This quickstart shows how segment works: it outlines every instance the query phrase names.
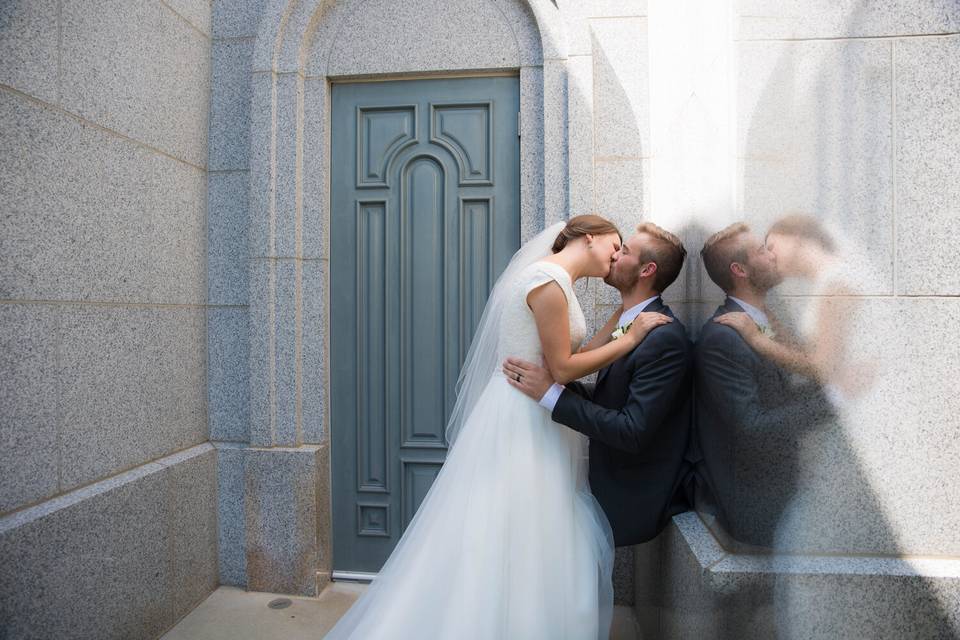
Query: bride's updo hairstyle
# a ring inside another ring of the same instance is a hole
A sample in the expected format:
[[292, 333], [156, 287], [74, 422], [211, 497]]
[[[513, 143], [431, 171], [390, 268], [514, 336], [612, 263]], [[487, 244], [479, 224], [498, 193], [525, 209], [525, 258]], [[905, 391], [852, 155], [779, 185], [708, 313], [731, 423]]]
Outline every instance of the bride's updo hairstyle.
[[773, 234], [790, 236], [817, 243], [824, 250], [828, 253], [835, 253], [836, 249], [834, 240], [824, 227], [819, 220], [810, 215], [799, 213], [792, 213], [776, 221], [767, 232], [767, 236]]
[[565, 248], [569, 241], [588, 235], [602, 235], [615, 233], [622, 238], [618, 229], [612, 222], [598, 215], [592, 214], [584, 214], [569, 219], [564, 228], [558, 235], [552, 247], [552, 252], [557, 253]]

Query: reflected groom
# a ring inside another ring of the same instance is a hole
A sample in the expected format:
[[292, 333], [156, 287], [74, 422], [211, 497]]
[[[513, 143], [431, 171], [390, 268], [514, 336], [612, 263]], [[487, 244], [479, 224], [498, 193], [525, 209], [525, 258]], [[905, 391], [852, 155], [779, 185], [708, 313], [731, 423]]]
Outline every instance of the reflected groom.
[[642, 312], [658, 312], [672, 317], [672, 322], [654, 328], [634, 350], [599, 372], [595, 386], [577, 382], [564, 386], [556, 385], [545, 368], [510, 357], [503, 366], [511, 384], [552, 411], [552, 419], [589, 437], [589, 485], [611, 524], [616, 547], [637, 544], [655, 538], [673, 515], [689, 509], [686, 484], [690, 472], [685, 456], [690, 431], [691, 389], [691, 346], [685, 328], [659, 296], [673, 282], [681, 270], [686, 252], [678, 237], [652, 223], [642, 223], [634, 235], [623, 242], [604, 281], [620, 291], [623, 302], [619, 316], [615, 315], [599, 334], [602, 341], [626, 328]]
[[714, 320], [730, 312], [744, 312], [765, 332], [786, 332], [768, 313], [766, 302], [768, 291], [781, 282], [775, 256], [745, 223], [737, 223], [715, 233], [705, 243], [701, 253], [708, 276], [726, 293], [726, 301], [702, 327], [694, 351], [695, 421], [693, 447], [698, 453], [695, 467], [696, 509], [709, 521], [715, 521], [735, 540], [752, 546], [773, 547], [782, 514], [795, 491], [802, 438], [806, 432], [829, 419], [832, 408], [817, 384], [809, 383], [795, 384], [787, 372], [755, 352], [735, 329]]

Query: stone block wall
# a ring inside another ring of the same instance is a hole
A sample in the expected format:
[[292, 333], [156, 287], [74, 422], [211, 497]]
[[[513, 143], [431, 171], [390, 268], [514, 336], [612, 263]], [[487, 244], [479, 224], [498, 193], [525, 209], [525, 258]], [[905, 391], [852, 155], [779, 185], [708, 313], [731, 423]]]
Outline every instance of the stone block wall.
[[[213, 0], [212, 7], [211, 84], [209, 134], [207, 332], [209, 367], [209, 437], [218, 450], [218, 522], [220, 583], [254, 590], [316, 595], [329, 576], [329, 535], [322, 535], [329, 499], [329, 480], [321, 430], [324, 415], [323, 340], [316, 338], [325, 321], [325, 263], [316, 252], [306, 256], [289, 244], [270, 245], [275, 237], [294, 238], [279, 228], [273, 237], [252, 213], [268, 207], [275, 190], [270, 184], [252, 184], [251, 166], [268, 167], [273, 134], [271, 73], [254, 73], [253, 60], [258, 31], [269, 3], [264, 0]], [[292, 185], [297, 168], [290, 164], [277, 169], [278, 182]], [[297, 78], [291, 74], [282, 80], [287, 92], [280, 97], [296, 99]], [[279, 131], [294, 138], [298, 135], [295, 122], [278, 122]], [[309, 244], [316, 247], [322, 238], [305, 231]], [[300, 341], [298, 323], [305, 328], [307, 339]], [[259, 99], [254, 96], [256, 87], [267, 87]]]
[[[649, 219], [649, 164], [652, 153], [649, 137], [649, 87], [647, 51], [647, 7], [645, 1], [610, 2], [594, 0], [583, 2], [559, 2], [566, 31], [568, 52], [566, 62], [567, 77], [569, 216], [596, 213], [614, 221], [624, 235], [630, 235], [641, 220]], [[617, 293], [595, 278], [578, 285], [578, 294], [588, 322], [588, 335], [603, 325], [620, 303]]]
[[218, 538], [219, 580], [223, 585], [246, 586], [246, 532], [244, 524], [244, 449], [241, 444], [248, 441], [250, 417], [249, 383], [248, 219], [251, 80], [250, 69], [257, 29], [265, 1], [215, 0], [211, 4], [211, 75], [209, 121], [207, 220], [208, 271], [207, 288], [208, 297], [207, 326], [209, 429], [211, 439], [218, 448]]
[[[558, 3], [566, 30], [567, 44], [566, 73], [567, 77], [568, 217], [589, 213], [599, 214], [615, 222], [623, 235], [630, 236], [638, 223], [649, 218], [649, 162], [652, 154], [649, 137], [649, 94], [647, 48], [647, 9], [645, 0], [618, 2], [590, 0]], [[593, 277], [577, 284], [578, 296], [588, 323], [588, 335], [594, 334], [620, 305], [618, 293]], [[617, 549], [614, 576], [616, 604], [633, 605], [634, 578], [632, 549]], [[667, 300], [671, 304], [682, 298], [682, 294]]]
[[[954, 1], [810, 2], [741, 0], [731, 4], [735, 120], [732, 126], [735, 202], [730, 214], [696, 221], [710, 232], [743, 218], [762, 235], [774, 220], [796, 210], [821, 219], [855, 263], [848, 273], [854, 294], [824, 303], [849, 327], [844, 358], [858, 365], [864, 396], [848, 398], [826, 429], [790, 440], [795, 464], [769, 479], [769, 488], [791, 486], [790, 514], [780, 520], [774, 549], [750, 549], [725, 536], [708, 514], [679, 516], [657, 542], [637, 549], [637, 610], [651, 637], [887, 637], [954, 638], [960, 629], [960, 577], [957, 553], [956, 462], [960, 458], [958, 408], [954, 386], [960, 353], [956, 331], [958, 254], [951, 234], [960, 213], [956, 176], [960, 174], [960, 86], [960, 7]], [[801, 281], [787, 281], [773, 294], [776, 313], [796, 328], [814, 297]], [[741, 448], [732, 455], [738, 472], [748, 472], [760, 453]], [[712, 311], [723, 296], [706, 281], [699, 293], [705, 311]]]
[[157, 637], [204, 598], [217, 584], [215, 450], [207, 443], [206, 352], [206, 259], [207, 115], [209, 98], [211, 8], [207, 0], [144, 1], [14, 0], [0, 4], [0, 301], [0, 561], [0, 636], [78, 638]]
[[[743, 211], [759, 229], [788, 210], [806, 211], [821, 218], [860, 262], [849, 275], [855, 289], [846, 360], [870, 368], [868, 402], [849, 402], [842, 416], [851, 459], [831, 459], [832, 465], [858, 464], [876, 499], [885, 526], [872, 526], [868, 541], [850, 532], [816, 548], [823, 552], [873, 552], [929, 556], [956, 556], [960, 513], [953, 498], [959, 488], [950, 471], [960, 460], [958, 405], [952, 382], [960, 354], [960, 340], [953, 329], [960, 309], [957, 244], [950, 236], [960, 213], [960, 157], [956, 153], [960, 132], [960, 5], [930, 0], [914, 2], [851, 2], [841, 11], [830, 3], [766, 2], [761, 10], [746, 2], [740, 7], [737, 150], [740, 169], [739, 198]], [[786, 315], [810, 302], [800, 283], [785, 282], [780, 299]]]
[[[652, 207], [672, 160], [659, 146], [666, 121], [651, 103], [655, 51], [655, 0], [391, 2], [269, 2], [265, 0], [11, 1], [0, 6], [0, 255], [0, 561], [24, 570], [0, 575], [0, 617], [15, 638], [37, 628], [57, 637], [158, 635], [219, 583], [292, 593], [315, 594], [330, 572], [328, 423], [326, 367], [328, 78], [519, 68], [521, 89], [522, 225], [524, 239], [557, 219], [588, 212], [609, 216], [628, 234], [644, 218], [680, 232], [690, 252], [689, 264], [665, 297], [693, 333], [721, 296], [703, 274], [696, 254], [705, 235], [729, 221], [723, 214], [673, 220]], [[950, 376], [958, 361], [956, 219], [960, 12], [952, 0], [821, 2], [731, 0], [731, 145], [731, 212], [761, 229], [790, 208], [810, 211], [837, 226], [870, 258], [870, 277], [860, 292], [854, 353], [875, 360], [879, 401], [847, 416], [846, 438], [818, 443], [806, 453], [833, 469], [851, 469], [867, 500], [837, 500], [855, 525], [824, 536], [815, 526], [786, 539], [796, 562], [731, 551], [692, 513], [676, 521], [658, 542], [618, 553], [617, 600], [634, 604], [648, 637], [741, 637], [745, 629], [805, 630], [803, 607], [824, 609], [866, 624], [872, 616], [896, 632], [903, 612], [926, 611], [930, 635], [957, 614], [956, 514], [957, 403]], [[604, 284], [580, 285], [581, 304], [594, 331], [620, 302]], [[384, 38], [426, 25], [477, 35], [472, 47], [456, 47], [451, 38]], [[788, 282], [777, 303], [787, 317], [808, 302], [804, 290]], [[853, 633], [837, 616], [807, 617], [831, 632]], [[115, 603], [126, 592], [137, 596], [121, 610]], [[378, 41], [396, 48], [378, 56]]]
[[[846, 320], [850, 328], [846, 359], [865, 369], [866, 398], [846, 404], [841, 413], [845, 443], [805, 452], [835, 468], [857, 466], [874, 504], [844, 504], [843, 509], [884, 523], [856, 530], [825, 537], [806, 551], [895, 554], [956, 557], [960, 513], [953, 507], [959, 486], [949, 478], [960, 459], [958, 405], [951, 380], [957, 371], [960, 342], [953, 328], [960, 309], [960, 288], [954, 275], [960, 262], [952, 231], [960, 214], [960, 194], [955, 177], [960, 174], [960, 7], [956, 3], [922, 0], [915, 2], [849, 2], [840, 10], [834, 3], [742, 2], [738, 8], [737, 150], [739, 206], [759, 230], [787, 211], [807, 211], [827, 223], [841, 246], [861, 262], [849, 274], [856, 290]], [[810, 300], [800, 283], [787, 281], [778, 298], [785, 317], [798, 317]]]

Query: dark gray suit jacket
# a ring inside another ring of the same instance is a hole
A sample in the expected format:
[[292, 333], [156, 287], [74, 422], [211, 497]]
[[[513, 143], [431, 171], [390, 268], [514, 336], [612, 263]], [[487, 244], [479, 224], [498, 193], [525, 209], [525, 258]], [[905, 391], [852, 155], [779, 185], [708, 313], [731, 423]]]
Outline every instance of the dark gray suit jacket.
[[803, 436], [809, 430], [828, 423], [832, 418], [832, 409], [818, 384], [811, 383], [793, 384], [786, 372], [775, 364], [759, 356], [734, 329], [712, 321], [720, 315], [745, 309], [728, 297], [725, 302], [703, 326], [694, 349], [695, 424], [692, 448], [695, 467], [695, 502], [697, 510], [716, 517], [723, 528], [736, 540], [755, 546], [771, 546], [776, 528], [785, 506], [796, 490], [798, 454]]
[[633, 351], [599, 372], [595, 387], [571, 382], [560, 397], [552, 413], [554, 420], [590, 437], [589, 456], [589, 478], [591, 489], [610, 521], [617, 547], [649, 541], [659, 533], [674, 514], [690, 509], [683, 482], [688, 479], [689, 466], [685, 460], [691, 421], [691, 345], [684, 326], [658, 298], [643, 309], [675, 317], [673, 322], [654, 328]]

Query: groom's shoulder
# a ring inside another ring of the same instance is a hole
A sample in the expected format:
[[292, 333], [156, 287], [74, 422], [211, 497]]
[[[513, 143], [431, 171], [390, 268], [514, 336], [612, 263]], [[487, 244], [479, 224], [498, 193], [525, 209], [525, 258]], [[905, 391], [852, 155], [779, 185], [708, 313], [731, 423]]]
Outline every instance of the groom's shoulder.
[[664, 305], [658, 312], [672, 317], [672, 322], [653, 328], [643, 342], [641, 342], [641, 348], [646, 342], [648, 347], [674, 347], [679, 348], [686, 352], [690, 350], [691, 344], [686, 327], [667, 305]]
[[693, 349], [699, 353], [710, 351], [739, 352], [750, 349], [743, 338], [734, 328], [714, 321], [717, 316], [725, 312], [719, 308], [716, 314], [707, 319], [700, 329]]

